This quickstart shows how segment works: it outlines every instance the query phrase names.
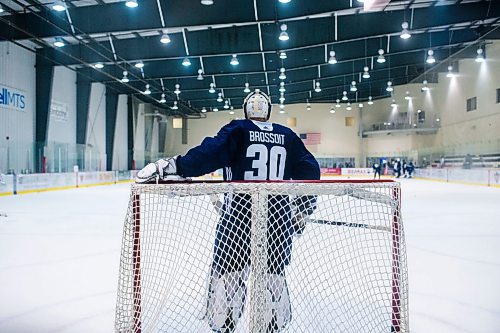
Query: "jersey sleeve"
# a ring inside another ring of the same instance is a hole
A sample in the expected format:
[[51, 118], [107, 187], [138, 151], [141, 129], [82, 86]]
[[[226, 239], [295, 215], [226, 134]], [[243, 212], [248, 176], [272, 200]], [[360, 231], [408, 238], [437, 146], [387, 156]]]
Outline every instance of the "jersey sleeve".
[[294, 158], [292, 170], [292, 179], [299, 180], [320, 180], [320, 170], [319, 165], [317, 161], [313, 155], [309, 152], [300, 138], [294, 133]]
[[223, 167], [227, 166], [234, 155], [238, 145], [239, 137], [241, 133], [238, 122], [233, 120], [228, 124], [221, 128], [215, 137], [208, 137], [204, 139], [200, 145], [189, 150], [184, 156], [180, 156], [177, 161], [178, 174], [185, 177], [194, 177], [203, 175], [214, 171]]

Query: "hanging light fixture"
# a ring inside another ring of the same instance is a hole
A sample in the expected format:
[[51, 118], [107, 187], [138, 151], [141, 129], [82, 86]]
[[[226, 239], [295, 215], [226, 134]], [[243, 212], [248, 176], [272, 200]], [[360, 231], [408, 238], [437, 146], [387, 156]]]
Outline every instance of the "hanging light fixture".
[[333, 50], [329, 52], [330, 57], [329, 58], [328, 63], [331, 64], [336, 64], [337, 62], [335, 50], [334, 52]]
[[431, 49], [430, 48], [427, 52], [427, 57], [426, 62], [429, 64], [431, 64], [435, 63], [436, 59], [435, 61], [434, 55], [433, 57], [434, 51]]
[[[61, 1], [57, 1], [52, 5], [52, 9], [59, 12], [65, 11], [66, 7], [64, 3]], [[0, 12], [4, 11], [0, 9]]]
[[203, 74], [203, 70], [200, 68], [199, 70], [198, 68], [198, 73], [197, 80], [204, 80]]
[[213, 83], [210, 83], [209, 93], [213, 94], [214, 93], [216, 92], [215, 87], [215, 83], [211, 82]]
[[385, 63], [386, 60], [384, 55], [384, 51], [383, 49], [379, 49], [378, 52], [377, 63]]
[[201, 111], [202, 113], [206, 113], [207, 112], [206, 107], [202, 107]]
[[178, 109], [177, 101], [172, 102], [174, 103], [171, 109], [176, 110]]
[[146, 84], [145, 88], [146, 86], [146, 88], [144, 92], [143, 93], [143, 94], [148, 95], [152, 94], [151, 93], [150, 86], [149, 84]]
[[204, 5], [213, 5], [214, 3], [214, 1], [212, 0], [201, 0], [201, 4]]
[[285, 100], [284, 93], [281, 93], [280, 96], [279, 100], [281, 104], [283, 104]]
[[335, 104], [336, 108], [340, 108], [341, 107], [340, 102], [340, 100], [338, 99], [336, 99], [336, 106]]
[[343, 101], [347, 101], [348, 99], [347, 95], [347, 91], [343, 91], [343, 95], [342, 99]]
[[3, 13], [4, 11], [4, 10], [0, 4], [0, 13]]
[[291, 0], [279, 0], [280, 3], [284, 3], [285, 4], [291, 2]]
[[93, 66], [98, 69], [102, 69], [104, 66], [104, 64], [100, 62], [97, 63]]
[[317, 93], [321, 92], [320, 82], [318, 80], [315, 84], [315, 92], [317, 92]]
[[144, 63], [141, 61], [138, 62], [134, 64], [136, 65], [134, 65], [135, 67], [140, 69], [144, 67]]
[[352, 92], [356, 92], [357, 90], [356, 83], [357, 82], [353, 80], [351, 83], [350, 91]]
[[306, 109], [308, 111], [312, 110], [311, 109], [311, 105], [309, 101], [310, 100], [307, 100]]
[[126, 6], [130, 8], [134, 8], [138, 7], [138, 3], [137, 0], [127, 0], [125, 4]]
[[126, 83], [130, 82], [129, 81], [128, 77], [128, 73], [127, 71], [123, 71], [123, 76], [121, 80], [121, 82]]
[[246, 81], [245, 86], [244, 93], [250, 93], [249, 83], [247, 82]]
[[280, 70], [279, 78], [280, 80], [284, 80], [286, 79], [285, 68], [282, 67]]
[[477, 51], [477, 55], [475, 59], [475, 61], [479, 63], [484, 61], [485, 60], [484, 56], [484, 52], [482, 48], [480, 47], [478, 47]]
[[370, 96], [369, 95], [367, 104], [369, 105], [373, 105], [372, 96]]
[[449, 65], [448, 67], [447, 78], [453, 78], [455, 75], [453, 71], [453, 66]]
[[358, 106], [359, 108], [363, 108], [364, 107], [363, 103], [359, 103]]
[[279, 91], [280, 93], [284, 93], [286, 90], [284, 86], [285, 83], [282, 81], [281, 83], [280, 81], [280, 86]]
[[335, 106], [331, 106], [330, 111], [331, 114], [334, 114], [336, 111], [334, 107]]
[[186, 67], [191, 65], [190, 59], [186, 57], [186, 58], [183, 59], [182, 64], [182, 65]]
[[285, 60], [283, 59], [287, 59], [287, 55], [286, 52], [282, 51], [279, 53], [279, 58]]
[[218, 112], [219, 111], [217, 107], [216, 107], [211, 110], [214, 112]]
[[234, 113], [234, 108], [232, 105], [230, 108], [229, 114], [233, 115], [235, 112]]
[[280, 113], [283, 114], [285, 113], [285, 109], [284, 111], [285, 108], [285, 105], [284, 104], [280, 104]]
[[222, 102], [223, 101], [222, 94], [220, 91], [218, 94], [217, 102]]
[[287, 25], [285, 24], [283, 24], [280, 26], [281, 32], [279, 36], [279, 40], [283, 41], [287, 41], [289, 40], [289, 36], [287, 32]]
[[411, 96], [409, 91], [406, 91], [405, 96], [405, 100], [411, 100]]
[[369, 69], [368, 66], [365, 66], [363, 70], [364, 70], [362, 77], [365, 79], [369, 79], [370, 77]]
[[161, 95], [161, 99], [160, 99], [159, 103], [163, 103], [162, 104], [166, 103], [165, 94], [166, 93], [162, 93]]
[[229, 107], [229, 102], [230, 101], [226, 100], [224, 105], [224, 109], [229, 109], [230, 105]]
[[394, 99], [392, 99], [392, 101], [390, 105], [393, 109], [394, 108], [398, 106], [397, 105]]
[[230, 63], [232, 66], [236, 66], [239, 65], [239, 61], [236, 54], [233, 54], [231, 59]]
[[168, 34], [167, 33], [163, 33], [160, 39], [160, 42], [163, 44], [167, 44], [171, 42], [171, 40]]
[[386, 91], [388, 92], [392, 92], [394, 90], [392, 84], [391, 80], [390, 82], [389, 80], [387, 83]]
[[347, 112], [348, 111], [352, 110], [351, 104], [352, 103], [348, 102], [346, 108]]
[[424, 80], [423, 83], [423, 88], [422, 86], [421, 91], [428, 91], [429, 89], [428, 85], [428, 81], [426, 80]]
[[178, 95], [181, 93], [180, 88], [180, 84], [175, 84], [175, 88], [174, 92], [177, 96]]
[[408, 26], [409, 28], [408, 22], [404, 22], [400, 25], [402, 26], [402, 31], [400, 35], [400, 38], [405, 39], [405, 40], [410, 38], [411, 36], [410, 31], [409, 33]]
[[65, 46], [65, 43], [63, 39], [59, 37], [56, 37], [54, 42], [54, 46], [59, 47], [59, 48]]

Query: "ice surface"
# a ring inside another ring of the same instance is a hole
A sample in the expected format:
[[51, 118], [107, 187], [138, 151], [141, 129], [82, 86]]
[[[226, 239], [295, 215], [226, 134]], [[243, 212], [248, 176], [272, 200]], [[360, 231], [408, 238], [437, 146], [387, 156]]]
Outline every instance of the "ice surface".
[[[0, 198], [0, 211], [8, 213], [8, 217], [0, 217], [0, 332], [112, 332], [113, 328], [122, 228], [128, 201], [129, 185], [118, 185], [13, 196]], [[405, 224], [408, 256], [410, 301], [410, 328], [413, 333], [483, 332], [499, 332], [500, 323], [500, 189], [416, 180], [402, 180], [403, 219]]]

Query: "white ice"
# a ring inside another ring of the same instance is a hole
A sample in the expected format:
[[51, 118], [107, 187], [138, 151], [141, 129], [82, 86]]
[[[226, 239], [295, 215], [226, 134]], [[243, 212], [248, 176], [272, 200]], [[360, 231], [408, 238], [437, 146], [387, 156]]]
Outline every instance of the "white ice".
[[[0, 212], [6, 212], [9, 217], [0, 217], [0, 332], [16, 333], [21, 332], [113, 332], [113, 327], [122, 229], [129, 193], [129, 184], [40, 193], [6, 197], [0, 197]], [[402, 180], [403, 209], [408, 255], [410, 302], [410, 328], [413, 333], [455, 332], [476, 333], [499, 333], [500, 320], [500, 189], [417, 180]]]

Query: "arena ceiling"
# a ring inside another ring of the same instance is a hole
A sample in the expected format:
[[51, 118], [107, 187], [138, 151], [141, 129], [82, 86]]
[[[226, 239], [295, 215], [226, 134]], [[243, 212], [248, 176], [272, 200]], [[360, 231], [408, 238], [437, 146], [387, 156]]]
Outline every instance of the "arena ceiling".
[[[120, 93], [134, 95], [147, 102], [151, 102], [168, 114], [199, 114], [203, 108], [224, 110], [224, 103], [239, 108], [245, 95], [245, 82], [252, 89], [258, 88], [271, 94], [273, 103], [279, 104], [280, 82], [284, 82], [284, 104], [324, 102], [332, 103], [346, 92], [350, 102], [361, 102], [390, 96], [386, 89], [388, 80], [395, 86], [412, 82], [436, 81], [434, 73], [451, 65], [458, 71], [456, 60], [465, 57], [475, 57], [477, 48], [484, 48], [485, 40], [499, 38], [500, 1], [458, 0], [429, 0], [387, 1], [375, 10], [365, 11], [361, 2], [355, 0], [315, 1], [293, 0], [287, 3], [276, 0], [213, 0], [213, 5], [202, 5], [199, 0], [137, 0], [138, 7], [128, 8], [122, 0], [66, 0], [61, 11], [53, 11], [54, 0], [0, 0], [3, 11], [0, 15], [0, 39], [12, 41], [37, 53], [37, 62], [68, 66], [96, 82], [101, 82]], [[402, 22], [407, 22], [411, 38], [401, 39]], [[430, 48], [434, 53], [436, 64], [425, 63]], [[284, 23], [289, 40], [279, 40]], [[381, 48], [384, 52], [385, 63], [376, 62]], [[337, 63], [330, 65], [330, 51], [334, 51]], [[167, 33], [171, 42], [165, 44], [159, 41]], [[370, 78], [362, 78], [365, 65], [369, 70]], [[64, 41], [63, 47], [53, 46], [56, 39]], [[174, 100], [178, 100], [179, 110], [171, 110]], [[230, 65], [233, 55], [237, 56], [239, 64]], [[357, 92], [350, 91], [352, 81], [356, 82]], [[210, 83], [215, 84], [215, 93], [209, 93]], [[146, 84], [150, 86], [151, 94], [145, 96]], [[279, 79], [283, 67], [287, 79]], [[130, 82], [122, 82], [124, 70]], [[191, 62], [188, 67], [181, 63], [187, 58]], [[181, 94], [174, 94], [177, 83]], [[167, 103], [160, 103], [163, 92]], [[281, 52], [286, 52], [286, 60], [280, 57]], [[142, 68], [135, 67], [138, 62], [145, 64]], [[319, 82], [321, 91], [314, 90]], [[94, 68], [99, 62], [104, 68]], [[216, 100], [220, 92], [222, 100]]]

